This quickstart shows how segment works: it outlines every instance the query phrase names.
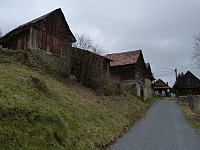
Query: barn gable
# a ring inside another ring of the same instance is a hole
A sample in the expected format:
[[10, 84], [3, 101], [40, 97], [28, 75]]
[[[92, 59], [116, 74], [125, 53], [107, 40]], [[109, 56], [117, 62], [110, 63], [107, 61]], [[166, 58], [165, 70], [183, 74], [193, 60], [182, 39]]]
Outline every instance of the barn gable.
[[60, 8], [49, 13], [31, 21], [24, 24], [11, 31], [7, 34], [4, 37], [0, 38], [0, 43], [4, 48], [8, 48], [14, 50], [25, 50], [29, 49], [34, 51], [37, 59], [37, 63], [46, 70], [48, 70], [65, 75], [70, 75], [71, 71], [71, 53], [72, 43], [77, 42], [69, 27], [66, 21], [63, 13]]
[[67, 47], [71, 47], [71, 44], [75, 42], [76, 40], [71, 31], [66, 21], [61, 9], [59, 8], [49, 13], [20, 26], [10, 32], [0, 39], [0, 44], [1, 46], [16, 50], [19, 49], [40, 49], [54, 53], [64, 55], [67, 48]]
[[188, 71], [184, 74], [179, 74], [173, 87], [176, 91], [177, 92], [177, 96], [186, 95], [190, 93], [194, 94], [198, 94], [199, 96], [200, 92], [200, 80], [193, 74], [189, 71]]

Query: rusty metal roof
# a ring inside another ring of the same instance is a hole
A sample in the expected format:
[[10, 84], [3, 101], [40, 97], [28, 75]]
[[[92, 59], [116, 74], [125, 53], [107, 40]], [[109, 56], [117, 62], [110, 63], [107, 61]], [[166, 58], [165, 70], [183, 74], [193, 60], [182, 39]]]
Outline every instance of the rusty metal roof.
[[124, 52], [118, 53], [108, 54], [106, 57], [112, 60], [114, 60], [109, 64], [112, 66], [118, 66], [122, 65], [135, 64], [137, 61], [142, 51], [140, 50], [135, 50], [133, 51]]

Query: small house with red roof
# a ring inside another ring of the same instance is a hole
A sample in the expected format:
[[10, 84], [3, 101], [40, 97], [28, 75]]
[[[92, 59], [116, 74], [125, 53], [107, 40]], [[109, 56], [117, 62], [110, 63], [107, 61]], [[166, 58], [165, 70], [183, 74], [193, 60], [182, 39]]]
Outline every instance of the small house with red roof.
[[[137, 85], [136, 86], [137, 92], [137, 96], [139, 96], [145, 99], [148, 97], [146, 93], [145, 92], [146, 85], [145, 79], [149, 79], [150, 81], [150, 86], [147, 86], [151, 88], [151, 81], [155, 80], [151, 72], [150, 65], [146, 65], [143, 57], [142, 50], [133, 50], [135, 51], [130, 51], [118, 53], [108, 54], [106, 57], [112, 60], [110, 63], [110, 74], [114, 76], [117, 76], [122, 83], [131, 84]], [[149, 68], [146, 67], [148, 66]]]
[[157, 82], [154, 83], [154, 93], [159, 94], [166, 97], [171, 97], [171, 92], [172, 88], [167, 84], [169, 83], [165, 83], [163, 80], [159, 79], [155, 81]]

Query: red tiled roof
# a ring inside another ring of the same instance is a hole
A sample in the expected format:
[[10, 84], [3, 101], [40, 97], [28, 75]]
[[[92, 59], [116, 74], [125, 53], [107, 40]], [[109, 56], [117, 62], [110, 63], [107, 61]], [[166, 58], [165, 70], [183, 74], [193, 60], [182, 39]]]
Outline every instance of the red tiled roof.
[[108, 54], [106, 57], [112, 60], [114, 60], [110, 62], [110, 66], [117, 66], [122, 65], [135, 64], [137, 61], [141, 52], [141, 50], [134, 50], [136, 51], [131, 51], [119, 53]]

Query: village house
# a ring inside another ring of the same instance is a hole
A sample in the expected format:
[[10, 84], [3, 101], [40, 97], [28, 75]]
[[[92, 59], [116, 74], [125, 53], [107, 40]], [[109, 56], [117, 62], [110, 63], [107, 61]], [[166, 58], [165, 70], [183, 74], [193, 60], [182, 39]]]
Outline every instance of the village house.
[[188, 94], [199, 95], [200, 95], [200, 80], [193, 74], [189, 71], [188, 71], [184, 74], [182, 73], [177, 76], [175, 83], [173, 87], [175, 91], [177, 96], [183, 96]]
[[166, 84], [163, 80], [159, 79], [155, 81], [157, 82], [154, 83], [154, 88], [153, 86], [154, 90], [155, 95], [156, 94], [159, 94], [166, 97], [171, 97], [171, 92], [172, 88], [168, 85], [168, 81]]
[[[131, 51], [118, 53], [108, 54], [106, 57], [112, 60], [114, 60], [110, 62], [110, 73], [114, 76], [118, 77], [121, 82], [122, 83], [127, 84], [131, 84], [136, 86], [137, 97], [138, 95], [144, 99], [145, 99], [149, 96], [147, 93], [147, 88], [151, 89], [151, 81], [154, 80], [153, 76], [151, 72], [150, 65], [149, 66], [145, 64], [142, 52], [142, 50], [134, 50], [136, 51]], [[146, 67], [148, 66], [149, 68]]]

